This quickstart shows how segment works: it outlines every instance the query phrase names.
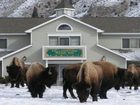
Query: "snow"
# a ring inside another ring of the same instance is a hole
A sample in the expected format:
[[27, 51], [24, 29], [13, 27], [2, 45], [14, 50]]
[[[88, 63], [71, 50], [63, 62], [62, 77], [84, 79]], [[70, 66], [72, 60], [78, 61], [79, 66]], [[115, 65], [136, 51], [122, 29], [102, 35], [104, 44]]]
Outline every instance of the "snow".
[[24, 16], [23, 13], [25, 13], [27, 11], [30, 13], [29, 11], [33, 11], [33, 9], [34, 5], [40, 0], [28, 0], [26, 1], [19, 6], [13, 13], [8, 16], [11, 17], [19, 17]]
[[115, 52], [121, 55], [127, 59], [127, 60], [136, 61], [140, 61], [140, 49], [133, 49], [132, 51], [125, 53], [120, 53], [120, 52], [116, 50], [112, 50]]
[[[81, 16], [86, 15], [90, 9], [91, 8], [93, 9], [98, 8], [100, 9], [104, 8], [103, 12], [108, 15], [103, 15], [106, 16], [114, 16], [114, 17], [118, 16], [135, 17], [139, 17], [140, 15], [139, 8], [140, 10], [140, 0], [72, 0], [77, 2], [74, 4], [75, 12], [76, 16], [80, 17]], [[55, 3], [57, 2], [57, 3], [61, 1], [62, 0], [1, 0], [0, 3], [0, 9], [1, 9], [0, 13], [0, 17], [31, 17], [32, 11], [33, 13], [33, 8], [38, 5], [38, 7], [39, 11], [38, 11], [40, 15], [45, 16], [46, 16], [46, 14], [52, 15], [50, 12], [50, 14], [48, 13], [49, 11], [54, 11], [54, 9], [56, 5]], [[115, 10], [119, 13], [116, 15], [109, 12], [113, 10]], [[50, 2], [50, 5], [48, 6], [47, 2]], [[133, 2], [133, 3], [131, 6], [130, 3]], [[99, 12], [97, 11], [96, 11], [97, 13]], [[55, 12], [51, 12], [53, 13]], [[101, 11], [102, 13], [102, 10]], [[100, 17], [100, 14], [99, 15]]]
[[137, 6], [131, 7], [126, 11], [125, 16], [128, 17], [139, 17], [140, 15], [140, 11], [139, 13], [140, 7], [140, 1]]
[[[94, 105], [92, 104], [97, 105], [139, 105], [140, 101], [140, 89], [135, 91], [133, 90], [129, 90], [127, 86], [126, 88], [118, 91], [114, 90], [113, 88], [109, 90], [107, 95], [108, 97], [108, 99], [98, 99], [98, 101], [96, 102], [92, 102], [91, 97], [89, 97], [86, 103], [80, 103], [78, 99], [72, 99], [68, 93], [68, 99], [64, 99], [62, 96], [62, 86], [53, 86], [50, 88], [46, 88], [46, 90], [42, 99], [36, 98], [32, 98], [29, 93], [27, 87], [15, 88], [10, 88], [10, 83], [8, 86], [2, 85], [0, 85], [0, 105], [15, 105], [13, 104], [20, 105], [72, 105], [70, 104], [76, 105]], [[74, 91], [75, 93], [75, 90]]]

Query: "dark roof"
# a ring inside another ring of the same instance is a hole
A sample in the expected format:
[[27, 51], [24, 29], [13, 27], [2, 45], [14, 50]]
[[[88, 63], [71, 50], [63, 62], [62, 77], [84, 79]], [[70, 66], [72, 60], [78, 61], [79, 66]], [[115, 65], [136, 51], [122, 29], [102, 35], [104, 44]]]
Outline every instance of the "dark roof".
[[135, 33], [140, 32], [140, 17], [83, 17], [85, 18], [81, 18], [81, 22], [82, 21], [93, 26], [105, 31], [107, 33]]
[[[140, 32], [140, 17], [96, 17], [98, 18], [92, 17], [83, 17], [85, 18], [81, 18], [80, 20], [88, 24], [105, 31], [107, 33], [135, 33]], [[47, 21], [51, 19], [52, 18], [47, 19], [41, 18], [0, 18], [0, 33], [23, 33], [27, 30], [34, 27]]]
[[72, 0], [62, 0], [60, 4], [58, 4], [58, 6], [54, 9], [65, 8], [72, 8], [73, 10], [72, 4]]
[[25, 31], [42, 23], [49, 20], [50, 19], [36, 18], [0, 18], [0, 33], [24, 33], [24, 31]]

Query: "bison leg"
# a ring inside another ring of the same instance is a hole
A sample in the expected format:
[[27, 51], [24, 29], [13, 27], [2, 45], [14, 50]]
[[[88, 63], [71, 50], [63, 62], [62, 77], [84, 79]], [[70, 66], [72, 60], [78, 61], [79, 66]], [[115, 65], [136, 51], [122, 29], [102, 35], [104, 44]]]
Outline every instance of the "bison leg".
[[34, 99], [35, 98], [37, 97], [37, 93], [35, 91], [31, 91], [31, 95]]
[[74, 95], [72, 86], [71, 85], [68, 89], [70, 93], [72, 98], [76, 99], [76, 96]]
[[43, 98], [43, 93], [39, 93], [39, 98]]
[[65, 82], [63, 85], [63, 96], [64, 98], [68, 98], [67, 93], [66, 95], [67, 89], [67, 84]]
[[19, 88], [19, 83], [16, 83], [16, 87]]
[[90, 94], [92, 97], [92, 101], [97, 101], [98, 99], [97, 98], [98, 88], [96, 87], [92, 87]]
[[43, 98], [43, 94], [45, 90], [45, 85], [38, 85], [37, 87], [37, 91], [39, 95], [39, 98]]
[[23, 88], [24, 86], [24, 81], [20, 81], [22, 82], [20, 83]]
[[129, 87], [130, 91], [132, 89], [132, 85], [130, 85]]
[[16, 86], [18, 89], [21, 82], [21, 80], [19, 78], [16, 82]]
[[11, 88], [15, 87], [14, 86], [14, 82], [12, 80], [11, 82]]
[[107, 95], [105, 94], [107, 94], [107, 90], [101, 89], [99, 93], [100, 98], [103, 99], [107, 99]]
[[134, 81], [134, 90], [138, 90], [138, 86], [139, 82], [138, 83], [138, 78], [135, 78]]

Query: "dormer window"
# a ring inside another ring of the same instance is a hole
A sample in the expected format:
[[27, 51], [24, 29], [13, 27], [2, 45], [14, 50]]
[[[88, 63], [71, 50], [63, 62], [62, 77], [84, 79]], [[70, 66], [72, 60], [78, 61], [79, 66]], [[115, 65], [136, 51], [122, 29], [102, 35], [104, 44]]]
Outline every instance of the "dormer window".
[[59, 26], [57, 30], [72, 30], [71, 26], [67, 24], [63, 24]]

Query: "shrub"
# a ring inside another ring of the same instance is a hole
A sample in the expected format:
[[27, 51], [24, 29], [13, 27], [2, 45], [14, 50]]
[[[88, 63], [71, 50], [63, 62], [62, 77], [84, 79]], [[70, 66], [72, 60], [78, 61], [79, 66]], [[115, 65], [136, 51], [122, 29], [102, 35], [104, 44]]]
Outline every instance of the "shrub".
[[0, 84], [7, 84], [9, 81], [9, 77], [8, 76], [4, 77], [4, 78], [0, 76]]

